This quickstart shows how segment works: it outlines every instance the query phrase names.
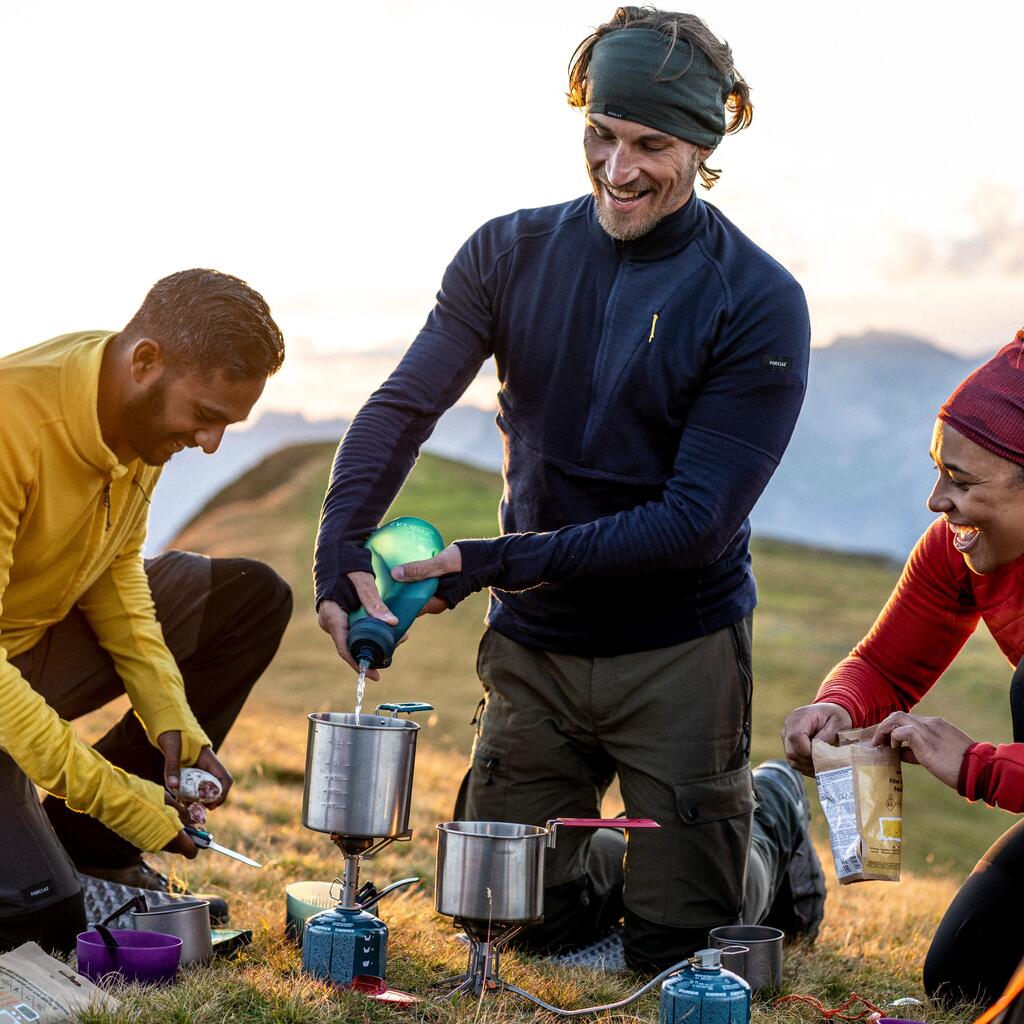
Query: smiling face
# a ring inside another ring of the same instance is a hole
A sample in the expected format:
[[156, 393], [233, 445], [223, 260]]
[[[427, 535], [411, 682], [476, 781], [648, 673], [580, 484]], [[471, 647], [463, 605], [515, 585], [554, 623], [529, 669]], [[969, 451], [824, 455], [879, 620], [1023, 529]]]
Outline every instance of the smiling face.
[[203, 375], [191, 370], [175, 371], [165, 367], [160, 374], [149, 379], [126, 401], [121, 413], [120, 436], [127, 448], [148, 465], [163, 465], [177, 452], [186, 447], [199, 447], [207, 454], [213, 454], [219, 446], [227, 425], [245, 420], [264, 388], [265, 380], [229, 380], [220, 369]]
[[621, 241], [629, 241], [644, 236], [663, 219], [683, 206], [691, 196], [698, 165], [713, 151], [638, 123], [592, 113], [587, 116], [584, 140], [584, 149], [601, 227], [612, 237]]
[[955, 535], [954, 544], [971, 570], [980, 574], [989, 573], [1024, 554], [1024, 480], [1021, 466], [1000, 457], [972, 442], [946, 423], [938, 419], [934, 431], [931, 452], [939, 476], [928, 500], [929, 509], [942, 515]]

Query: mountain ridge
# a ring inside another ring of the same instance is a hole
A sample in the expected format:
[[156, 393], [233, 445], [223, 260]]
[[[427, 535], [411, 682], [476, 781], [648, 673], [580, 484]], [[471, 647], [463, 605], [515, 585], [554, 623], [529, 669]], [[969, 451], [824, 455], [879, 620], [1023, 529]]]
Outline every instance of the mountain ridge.
[[[878, 330], [838, 338], [829, 346], [812, 349], [807, 396], [789, 448], [751, 516], [754, 533], [832, 549], [904, 557], [932, 518], [925, 505], [933, 474], [928, 452], [935, 413], [953, 389], [982, 359], [959, 357], [927, 340], [908, 334]], [[161, 549], [218, 489], [275, 451], [294, 444], [340, 440], [349, 423], [349, 419], [309, 420], [300, 412], [267, 411], [248, 429], [228, 432], [214, 458], [192, 449], [183, 452], [166, 465], [151, 511], [148, 553]], [[458, 404], [441, 418], [423, 450], [485, 469], [500, 470], [504, 454], [492, 410]]]

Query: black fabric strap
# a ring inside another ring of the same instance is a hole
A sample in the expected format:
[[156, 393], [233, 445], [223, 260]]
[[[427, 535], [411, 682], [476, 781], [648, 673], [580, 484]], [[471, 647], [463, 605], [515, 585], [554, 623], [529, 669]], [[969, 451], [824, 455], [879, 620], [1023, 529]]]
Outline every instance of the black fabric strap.
[[1024, 659], [1022, 659], [1014, 672], [1011, 682], [1009, 695], [1013, 735], [1013, 742], [1018, 743], [1024, 742]]

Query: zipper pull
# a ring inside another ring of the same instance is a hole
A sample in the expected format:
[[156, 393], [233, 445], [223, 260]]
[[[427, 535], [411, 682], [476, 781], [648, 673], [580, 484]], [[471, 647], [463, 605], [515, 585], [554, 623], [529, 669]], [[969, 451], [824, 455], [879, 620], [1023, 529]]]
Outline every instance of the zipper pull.
[[105, 530], [109, 531], [112, 525], [111, 518], [111, 498], [110, 493], [111, 485], [109, 481], [105, 484], [103, 491], [103, 501], [106, 517], [106, 523]]
[[660, 317], [660, 313], [655, 312], [652, 317], [651, 327], [648, 340], [648, 344], [652, 343], [654, 339], [657, 323]]

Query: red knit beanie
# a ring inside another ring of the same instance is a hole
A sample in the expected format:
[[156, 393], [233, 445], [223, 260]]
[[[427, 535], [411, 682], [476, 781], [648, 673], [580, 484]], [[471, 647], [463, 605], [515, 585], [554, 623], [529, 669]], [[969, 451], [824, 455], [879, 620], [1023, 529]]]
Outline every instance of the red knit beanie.
[[965, 379], [954, 391], [938, 413], [938, 417], [972, 442], [1007, 460], [1024, 465], [1024, 328], [1009, 344]]

